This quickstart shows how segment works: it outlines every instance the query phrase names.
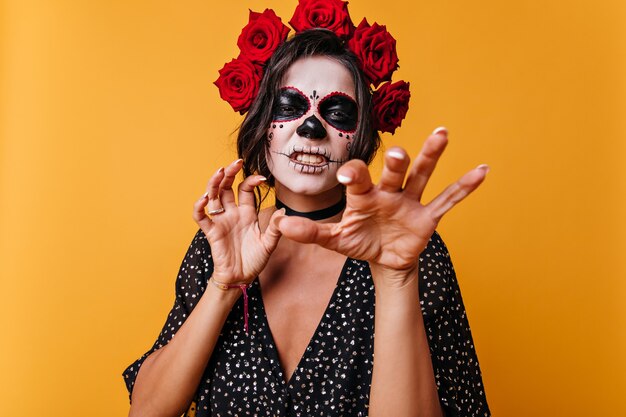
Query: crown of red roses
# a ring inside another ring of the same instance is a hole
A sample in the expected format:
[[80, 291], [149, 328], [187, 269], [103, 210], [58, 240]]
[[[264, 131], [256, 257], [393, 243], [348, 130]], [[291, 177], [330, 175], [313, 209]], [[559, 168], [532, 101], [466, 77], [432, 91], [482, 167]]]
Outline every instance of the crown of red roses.
[[[315, 28], [323, 28], [332, 31], [346, 42], [347, 47], [357, 56], [361, 68], [374, 90], [372, 100], [373, 106], [372, 115], [375, 128], [380, 131], [394, 133], [406, 115], [410, 98], [409, 83], [402, 81], [391, 83], [392, 74], [398, 67], [398, 58], [396, 50], [396, 41], [383, 25], [374, 24], [370, 25], [365, 18], [355, 27], [348, 12], [348, 2], [340, 0], [300, 0], [289, 23], [296, 33]], [[214, 83], [219, 89], [221, 98], [228, 102], [234, 110], [244, 114], [257, 96], [265, 65], [279, 45], [286, 41], [290, 30], [271, 9], [266, 9], [262, 14], [250, 10], [249, 21], [242, 31], [237, 42], [240, 52], [238, 57], [225, 64], [219, 72], [219, 77]]]

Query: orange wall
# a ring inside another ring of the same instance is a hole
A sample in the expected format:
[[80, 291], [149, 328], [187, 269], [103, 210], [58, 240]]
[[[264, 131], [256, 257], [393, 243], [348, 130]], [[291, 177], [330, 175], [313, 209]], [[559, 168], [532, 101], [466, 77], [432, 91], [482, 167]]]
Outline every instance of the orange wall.
[[[233, 158], [233, 131], [240, 119], [219, 97], [213, 83], [222, 64], [236, 55], [236, 37], [247, 21], [248, 8], [258, 11], [271, 6], [287, 21], [296, 5], [296, 0], [212, 2], [32, 0], [0, 1], [0, 365], [0, 415], [95, 416], [126, 415], [128, 407], [121, 371], [151, 345], [172, 303], [175, 275], [196, 227], [190, 213], [210, 174]], [[401, 144], [416, 155], [424, 136], [441, 123], [450, 129], [450, 144], [427, 193], [428, 198], [479, 162], [492, 165], [486, 184], [445, 219], [440, 230], [451, 251], [467, 306], [492, 411], [498, 416], [626, 416], [623, 394], [626, 390], [626, 291], [625, 240], [626, 72], [626, 3], [622, 1], [442, 1], [434, 2], [351, 0], [350, 12], [356, 22], [363, 16], [386, 25], [398, 40], [401, 69], [396, 75], [411, 82], [413, 96], [408, 118], [395, 136], [384, 136], [385, 145]]]

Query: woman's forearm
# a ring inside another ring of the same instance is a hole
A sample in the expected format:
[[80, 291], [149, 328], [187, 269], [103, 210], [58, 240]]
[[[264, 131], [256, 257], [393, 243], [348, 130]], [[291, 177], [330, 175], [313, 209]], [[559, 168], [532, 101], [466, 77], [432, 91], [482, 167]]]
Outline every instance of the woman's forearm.
[[[421, 309], [419, 303], [418, 278], [416, 270], [402, 277], [397, 276], [390, 280], [388, 275], [401, 274], [382, 268], [372, 267], [376, 294], [375, 319], [374, 363], [370, 395], [369, 417], [391, 416], [406, 417], [440, 417], [444, 415], [439, 402], [430, 355]], [[391, 285], [393, 281], [399, 285]]]
[[241, 293], [238, 289], [223, 291], [209, 284], [197, 305], [178, 331], [168, 344], [148, 356], [143, 363], [137, 376], [132, 394], [129, 417], [160, 416], [179, 416], [188, 408], [212, 353], [224, 323], [228, 315]]

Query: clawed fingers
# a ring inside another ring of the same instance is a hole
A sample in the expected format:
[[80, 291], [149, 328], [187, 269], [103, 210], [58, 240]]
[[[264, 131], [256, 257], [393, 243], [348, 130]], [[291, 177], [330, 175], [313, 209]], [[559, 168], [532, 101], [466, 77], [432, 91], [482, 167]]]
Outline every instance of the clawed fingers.
[[206, 192], [194, 205], [193, 213], [192, 216], [195, 222], [198, 224], [205, 234], [208, 233], [211, 224], [210, 220], [206, 214], [205, 209], [207, 203], [208, 195]]
[[276, 247], [281, 236], [281, 233], [278, 227], [281, 218], [285, 217], [285, 208], [280, 209], [275, 211], [270, 218], [268, 226], [264, 232], [262, 237], [263, 243], [265, 247], [269, 252], [273, 251]]
[[209, 180], [207, 186], [205, 194], [194, 204], [194, 208], [192, 216], [205, 233], [207, 233], [211, 223], [210, 219], [207, 215], [206, 211], [207, 207], [210, 213], [212, 211], [214, 212], [223, 208], [222, 207], [218, 197], [220, 184], [224, 176], [224, 168], [219, 168]]
[[331, 250], [337, 250], [336, 232], [337, 224], [331, 223], [319, 223], [306, 218], [294, 216], [289, 217], [285, 216], [279, 220], [278, 229], [284, 236], [292, 240], [302, 243], [314, 243]]
[[[236, 207], [234, 195], [232, 188], [233, 183], [236, 176], [242, 167], [242, 160], [238, 159], [225, 168], [219, 168], [208, 181], [206, 192], [194, 205], [193, 218], [201, 227], [206, 233], [212, 224], [210, 216], [216, 216], [222, 213], [228, 209]], [[245, 179], [239, 186], [239, 192], [240, 204], [249, 208], [255, 208], [254, 189], [267, 179], [259, 175], [253, 175]]]
[[238, 200], [239, 206], [247, 206], [255, 209], [255, 198], [254, 191], [256, 187], [263, 183], [266, 179], [265, 177], [258, 175], [253, 175], [248, 177], [238, 185]]
[[405, 150], [399, 147], [392, 147], [385, 153], [384, 166], [379, 184], [377, 185], [381, 190], [389, 192], [397, 192], [402, 190], [406, 172], [410, 162], [410, 159]]
[[353, 159], [341, 166], [337, 172], [337, 178], [339, 182], [345, 185], [347, 194], [364, 194], [371, 190], [374, 186], [372, 182], [371, 177], [366, 164], [361, 160]]
[[489, 169], [488, 165], [481, 165], [467, 173], [456, 182], [449, 186], [426, 206], [430, 211], [437, 223], [441, 220], [442, 216], [476, 189], [484, 180]]
[[431, 176], [439, 159], [446, 147], [448, 142], [447, 136], [448, 132], [445, 128], [441, 127], [436, 129], [426, 140], [418, 156], [415, 160], [408, 176], [405, 188], [405, 193], [414, 197], [420, 201], [427, 183]]
[[229, 165], [224, 169], [224, 176], [220, 184], [219, 189], [219, 198], [224, 209], [235, 207], [236, 204], [234, 194], [232, 187], [237, 173], [241, 170], [243, 161], [242, 159], [238, 159]]
[[210, 214], [216, 213], [221, 210], [223, 210], [222, 204], [219, 198], [220, 190], [220, 185], [225, 175], [225, 171], [222, 166], [210, 179], [207, 186], [208, 200], [207, 208]]

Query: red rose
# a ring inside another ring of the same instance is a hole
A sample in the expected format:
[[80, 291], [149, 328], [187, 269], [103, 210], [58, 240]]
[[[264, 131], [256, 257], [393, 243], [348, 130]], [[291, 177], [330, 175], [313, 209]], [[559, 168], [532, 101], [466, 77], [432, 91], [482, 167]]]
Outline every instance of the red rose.
[[260, 65], [256, 64], [242, 57], [232, 60], [223, 67], [219, 72], [220, 76], [214, 83], [219, 89], [221, 98], [229, 103], [235, 111], [239, 111], [242, 114], [246, 112], [257, 95], [262, 75], [262, 69]]
[[398, 58], [396, 50], [396, 41], [387, 31], [385, 26], [374, 23], [371, 27], [365, 18], [364, 18], [356, 29], [353, 36], [348, 43], [349, 48], [356, 54], [360, 61], [364, 72], [374, 86], [377, 87], [380, 83], [391, 80], [392, 73], [398, 68]]
[[410, 98], [409, 84], [403, 81], [399, 81], [395, 83], [386, 83], [373, 93], [373, 111], [374, 127], [381, 132], [389, 132], [394, 134], [397, 127], [400, 127], [402, 121], [406, 115]]
[[355, 28], [347, 9], [348, 2], [337, 0], [299, 0], [299, 3], [289, 23], [298, 33], [308, 29], [317, 28], [324, 28], [333, 31], [337, 36], [346, 38], [352, 35]]
[[250, 10], [249, 22], [243, 29], [238, 39], [237, 44], [241, 52], [240, 55], [254, 62], [263, 63], [268, 60], [279, 45], [286, 40], [290, 30], [271, 9], [267, 9], [262, 13], [257, 13]]

